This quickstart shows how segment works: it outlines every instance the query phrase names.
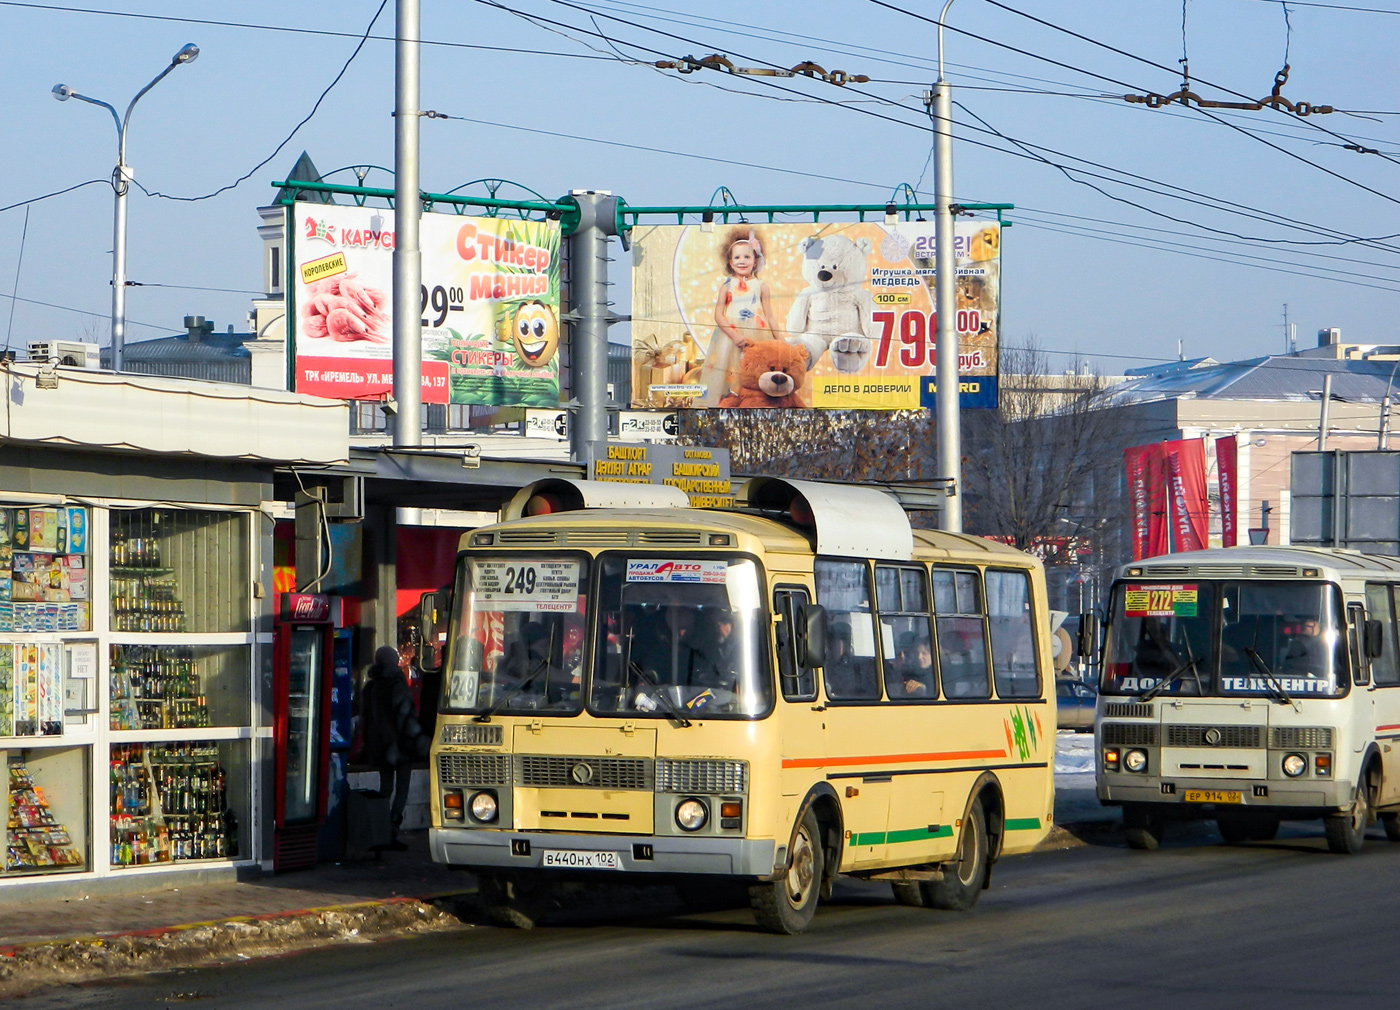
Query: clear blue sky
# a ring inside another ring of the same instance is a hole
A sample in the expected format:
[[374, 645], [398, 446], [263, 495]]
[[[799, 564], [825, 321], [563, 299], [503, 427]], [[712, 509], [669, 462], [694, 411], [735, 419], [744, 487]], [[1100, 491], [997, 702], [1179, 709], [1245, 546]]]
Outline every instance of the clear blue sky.
[[[724, 184], [743, 202], [884, 202], [898, 182], [918, 183], [930, 145], [918, 95], [931, 78], [936, 46], [933, 26], [866, 0], [771, 0], [767, 3], [504, 0], [506, 6], [574, 26], [559, 33], [477, 0], [422, 0], [424, 38], [521, 52], [425, 45], [421, 106], [478, 120], [658, 148], [657, 154], [459, 121], [422, 122], [423, 187], [440, 192], [481, 177], [507, 177], [553, 197], [576, 187], [612, 189], [635, 205], [706, 202]], [[1115, 195], [1196, 224], [1262, 238], [1326, 241], [1319, 235], [1166, 198], [1161, 183], [1353, 236], [1400, 233], [1400, 96], [1396, 89], [1400, 0], [1349, 0], [1396, 15], [1291, 4], [1290, 99], [1392, 115], [1291, 117], [1273, 112], [1215, 112], [1228, 126], [1190, 109], [1155, 110], [1094, 96], [1136, 90], [1175, 91], [1180, 78], [1030, 21], [984, 0], [957, 0], [948, 24], [1068, 66], [1062, 67], [951, 31], [944, 42], [960, 140], [1011, 146], [976, 128], [970, 111], [1007, 136], [1148, 178], [1146, 191], [1092, 179]], [[1016, 203], [1004, 245], [1004, 339], [1094, 355], [1105, 372], [1176, 354], [1178, 339], [1188, 356], [1244, 357], [1281, 350], [1283, 302], [1307, 346], [1320, 326], [1339, 325], [1348, 341], [1395, 342], [1400, 247], [1238, 242], [1113, 201], [1042, 163], [959, 142], [954, 185], [960, 200]], [[103, 110], [49, 97], [58, 82], [121, 107], [187, 41], [201, 46], [199, 61], [174, 72], [137, 106], [127, 148], [138, 179], [152, 190], [194, 196], [227, 184], [263, 159], [306, 113], [354, 48], [356, 39], [0, 5], [0, 132], [11, 144], [0, 179], [0, 206], [111, 173], [116, 131]], [[128, 275], [137, 282], [254, 290], [261, 284], [257, 208], [304, 148], [323, 171], [353, 164], [393, 165], [393, 44], [372, 39], [318, 112], [272, 163], [234, 190], [196, 204], [132, 196]], [[18, 295], [87, 311], [95, 317], [19, 302], [11, 342], [80, 336], [107, 341], [112, 191], [93, 186], [32, 206]], [[1193, 78], [1256, 97], [1268, 94], [1285, 52], [1283, 5], [1262, 0], [1187, 0], [1186, 46]], [[1183, 52], [1180, 0], [1009, 0], [1008, 5], [1173, 69]], [[103, 10], [362, 34], [379, 0], [289, 4], [253, 0], [232, 4], [89, 0]], [[188, 312], [242, 329], [249, 295], [148, 287], [131, 290], [129, 341], [176, 331]], [[724, 52], [738, 65], [817, 63], [889, 82], [841, 88], [808, 79], [776, 82], [787, 91], [711, 72], [680, 76], [612, 57], [656, 58]], [[0, 293], [11, 293], [24, 220], [23, 208], [0, 214]], [[1350, 153], [1311, 122], [1395, 158]], [[627, 308], [625, 257], [616, 264], [620, 310]], [[903, 9], [935, 17], [941, 4], [909, 1]], [[373, 32], [392, 36], [393, 0]], [[1237, 97], [1200, 83], [1197, 93], [1229, 101]], [[0, 297], [0, 325], [8, 328], [10, 299]], [[1181, 246], [1140, 248], [1155, 237]]]

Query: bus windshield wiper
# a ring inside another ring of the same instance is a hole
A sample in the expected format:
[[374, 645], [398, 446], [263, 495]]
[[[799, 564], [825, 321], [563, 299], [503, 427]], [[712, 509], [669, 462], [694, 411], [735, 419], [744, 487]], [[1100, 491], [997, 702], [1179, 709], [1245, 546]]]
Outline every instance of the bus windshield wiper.
[[496, 713], [508, 702], [518, 695], [536, 679], [548, 666], [548, 658], [545, 657], [513, 688], [500, 697], [497, 701], [475, 717], [474, 722], [485, 723], [490, 722], [492, 716]]
[[629, 669], [654, 689], [654, 696], [672, 718], [683, 728], [689, 728], [692, 724], [685, 714], [667, 694], [656, 679], [636, 662], [629, 659]]
[[1188, 669], [1196, 679], [1198, 694], [1203, 694], [1199, 672], [1196, 668], [1199, 661], [1197, 657], [1190, 657], [1167, 676], [1136, 696], [1138, 701], [1147, 701], [1153, 699], [1161, 692], [1174, 684]]
[[1266, 688], [1266, 694], [1277, 703], [1291, 705], [1295, 710], [1299, 710], [1299, 706], [1285, 690], [1272, 670], [1253, 646], [1246, 646], [1242, 649], [1262, 674]]

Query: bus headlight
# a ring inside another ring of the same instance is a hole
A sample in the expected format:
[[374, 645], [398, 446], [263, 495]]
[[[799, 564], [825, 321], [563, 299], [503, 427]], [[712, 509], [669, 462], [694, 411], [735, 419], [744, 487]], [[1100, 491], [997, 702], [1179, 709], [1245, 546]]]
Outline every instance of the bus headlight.
[[692, 798], [682, 801], [676, 808], [675, 819], [678, 826], [683, 830], [692, 832], [704, 827], [708, 819], [708, 808], [701, 800]]
[[471, 799], [470, 808], [473, 819], [482, 823], [490, 823], [495, 821], [498, 815], [498, 804], [496, 796], [492, 793], [487, 791], [481, 791], [474, 794]]
[[1282, 759], [1281, 766], [1283, 772], [1287, 777], [1295, 778], [1304, 774], [1308, 764], [1306, 758], [1302, 755], [1294, 753], [1289, 753]]
[[1137, 773], [1145, 772], [1147, 767], [1147, 756], [1145, 752], [1141, 750], [1134, 749], [1127, 752], [1123, 758], [1123, 765], [1126, 770], [1130, 772]]

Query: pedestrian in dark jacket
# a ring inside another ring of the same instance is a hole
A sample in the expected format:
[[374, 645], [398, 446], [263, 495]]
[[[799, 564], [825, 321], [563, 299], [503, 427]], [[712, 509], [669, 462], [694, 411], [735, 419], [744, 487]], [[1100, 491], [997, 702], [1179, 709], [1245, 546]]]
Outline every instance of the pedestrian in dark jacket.
[[364, 759], [380, 770], [380, 796], [392, 795], [391, 819], [394, 835], [390, 848], [401, 851], [407, 847], [397, 839], [397, 831], [402, 821], [410, 784], [412, 762], [428, 754], [429, 742], [415, 716], [412, 696], [399, 664], [399, 654], [392, 646], [383, 646], [376, 651], [374, 663], [369, 667], [361, 695], [361, 709], [363, 721]]

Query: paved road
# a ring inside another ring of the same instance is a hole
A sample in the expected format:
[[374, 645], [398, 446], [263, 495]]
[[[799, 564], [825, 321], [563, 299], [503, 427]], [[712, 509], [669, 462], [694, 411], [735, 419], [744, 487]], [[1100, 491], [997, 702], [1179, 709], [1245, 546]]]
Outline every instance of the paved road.
[[1400, 848], [1374, 835], [1360, 857], [1330, 856], [1317, 829], [1303, 825], [1278, 841], [1227, 849], [1205, 829], [1183, 834], [1158, 853], [1137, 853], [1109, 843], [1007, 860], [997, 867], [994, 886], [972, 913], [940, 913], [894, 906], [884, 885], [846, 883], [805, 936], [786, 938], [757, 933], [743, 911], [671, 916], [655, 895], [621, 904], [622, 912], [521, 933], [481, 925], [448, 934], [351, 946], [49, 993], [12, 1002], [24, 1010], [188, 1006], [211, 1010], [357, 1008], [536, 1010], [599, 1008], [884, 1008], [1159, 1007], [1175, 1010], [1385, 1007], [1395, 1005], [1395, 952], [1400, 946]]

